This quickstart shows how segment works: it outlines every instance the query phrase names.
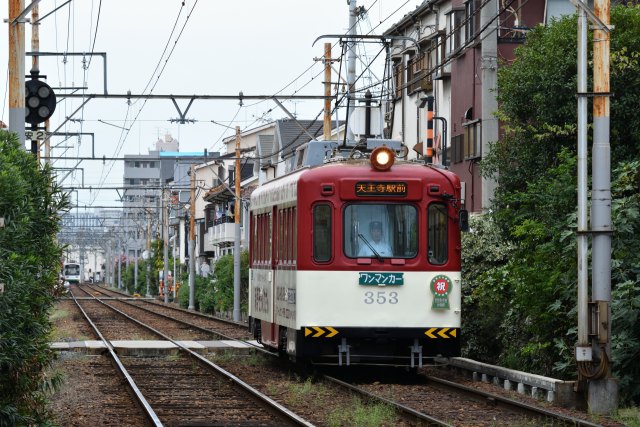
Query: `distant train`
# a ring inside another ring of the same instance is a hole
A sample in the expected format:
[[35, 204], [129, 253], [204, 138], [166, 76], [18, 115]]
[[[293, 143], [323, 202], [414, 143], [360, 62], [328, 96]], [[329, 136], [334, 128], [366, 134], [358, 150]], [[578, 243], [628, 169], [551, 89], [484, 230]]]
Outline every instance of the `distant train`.
[[63, 278], [66, 282], [78, 284], [81, 282], [81, 267], [79, 263], [70, 262], [66, 262], [63, 266], [62, 273]]
[[[461, 183], [456, 175], [444, 169], [414, 161], [396, 161], [396, 151], [383, 144], [371, 147], [371, 152], [358, 152], [359, 160], [347, 155], [329, 162], [305, 167], [258, 187], [251, 195], [251, 226], [249, 305], [249, 328], [258, 341], [291, 357], [321, 363], [342, 365], [373, 363], [421, 366], [425, 358], [437, 356], [458, 356], [460, 351], [461, 303], [461, 222], [464, 227], [467, 214], [461, 205]], [[311, 142], [305, 149], [316, 148], [311, 144], [324, 144], [320, 149], [328, 153], [327, 143]]]

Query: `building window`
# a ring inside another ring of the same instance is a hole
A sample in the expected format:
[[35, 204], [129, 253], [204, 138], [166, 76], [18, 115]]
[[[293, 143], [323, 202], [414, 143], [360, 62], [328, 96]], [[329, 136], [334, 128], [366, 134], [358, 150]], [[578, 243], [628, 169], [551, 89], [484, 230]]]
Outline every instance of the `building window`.
[[404, 65], [402, 61], [398, 61], [398, 62], [394, 64], [394, 73], [395, 95], [396, 100], [402, 97], [405, 81], [404, 71], [405, 69]]
[[464, 155], [465, 159], [473, 159], [481, 157], [482, 153], [481, 148], [482, 144], [481, 131], [481, 124], [480, 120], [476, 120], [471, 122], [463, 123], [464, 131]]
[[431, 264], [441, 265], [446, 263], [448, 258], [448, 233], [447, 226], [448, 222], [447, 205], [443, 203], [431, 203], [428, 208], [428, 234], [427, 238], [428, 246], [428, 259]]
[[407, 64], [407, 90], [409, 94], [420, 90], [428, 91], [432, 91], [433, 85], [430, 70], [430, 52], [424, 53], [425, 52], [414, 55], [410, 58]]
[[332, 253], [332, 213], [331, 206], [327, 204], [318, 204], [313, 209], [313, 259], [317, 262], [327, 262], [331, 259]]
[[465, 26], [465, 37], [467, 41], [474, 39], [479, 35], [478, 33], [481, 28], [481, 22], [480, 18], [481, 12], [481, 0], [467, 0], [465, 4], [466, 25]]
[[464, 135], [460, 134], [452, 137], [451, 147], [452, 151], [451, 155], [451, 159], [453, 163], [461, 163], [464, 159]]
[[465, 26], [464, 24], [465, 12], [464, 8], [452, 9], [447, 16], [447, 54], [452, 55], [464, 45]]

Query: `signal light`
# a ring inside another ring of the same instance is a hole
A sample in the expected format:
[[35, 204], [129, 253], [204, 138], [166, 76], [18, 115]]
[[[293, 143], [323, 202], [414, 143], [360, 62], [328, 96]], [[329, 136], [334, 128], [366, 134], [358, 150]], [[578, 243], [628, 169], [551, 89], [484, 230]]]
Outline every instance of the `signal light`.
[[370, 163], [376, 170], [383, 171], [389, 170], [392, 166], [395, 160], [395, 153], [389, 147], [385, 146], [381, 146], [374, 149], [371, 154], [370, 159]]
[[42, 123], [52, 116], [56, 107], [56, 97], [51, 87], [46, 83], [37, 79], [33, 79], [26, 82], [25, 87], [25, 103], [26, 107], [25, 116], [25, 121], [33, 126]]

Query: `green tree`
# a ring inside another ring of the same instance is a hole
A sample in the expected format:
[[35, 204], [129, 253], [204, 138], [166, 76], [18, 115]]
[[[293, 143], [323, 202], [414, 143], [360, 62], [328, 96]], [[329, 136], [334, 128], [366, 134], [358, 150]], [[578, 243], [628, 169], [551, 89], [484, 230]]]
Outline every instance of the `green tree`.
[[[504, 308], [496, 326], [498, 344], [486, 356], [501, 363], [545, 374], [575, 377], [575, 365], [572, 359], [576, 336], [576, 320], [575, 303], [577, 288], [575, 233], [576, 227], [576, 84], [576, 41], [577, 25], [575, 16], [554, 21], [548, 26], [538, 26], [528, 34], [526, 43], [516, 50], [516, 59], [498, 71], [499, 118], [505, 129], [505, 135], [482, 161], [482, 171], [485, 176], [496, 174], [499, 185], [495, 195], [491, 217], [502, 242], [510, 247], [509, 257], [495, 265], [490, 263], [475, 278], [472, 293], [468, 289], [464, 299], [473, 302], [472, 308], [497, 306], [492, 301], [498, 298]], [[616, 29], [611, 34], [611, 88], [615, 95], [611, 100], [611, 137], [613, 180], [612, 218], [614, 227], [612, 284], [614, 317], [612, 338], [615, 375], [620, 378], [623, 396], [636, 402], [640, 400], [640, 373], [633, 362], [640, 352], [638, 337], [640, 296], [637, 275], [640, 249], [634, 238], [640, 224], [636, 196], [638, 189], [637, 159], [640, 153], [640, 116], [636, 113], [640, 103], [640, 5], [612, 7], [611, 20]], [[472, 353], [478, 345], [471, 343], [467, 350]], [[475, 325], [487, 319], [477, 319]]]
[[59, 290], [58, 275], [61, 267], [62, 251], [56, 240], [56, 233], [59, 229], [59, 213], [69, 208], [68, 200], [53, 180], [50, 167], [41, 168], [33, 155], [25, 151], [14, 134], [0, 130], [0, 217], [4, 218], [4, 227], [0, 228], [0, 283], [4, 284], [5, 290], [0, 295], [0, 426], [46, 424], [48, 419], [46, 408], [47, 391], [53, 387], [59, 378], [47, 376], [46, 372], [55, 355], [49, 347], [48, 336], [52, 328], [48, 316]]

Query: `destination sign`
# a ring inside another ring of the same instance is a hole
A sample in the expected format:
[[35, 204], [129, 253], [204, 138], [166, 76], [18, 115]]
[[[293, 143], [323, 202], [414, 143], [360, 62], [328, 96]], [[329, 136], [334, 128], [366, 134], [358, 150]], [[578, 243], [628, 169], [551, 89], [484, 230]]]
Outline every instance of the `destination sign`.
[[361, 182], [363, 181], [355, 183], [355, 192], [356, 196], [366, 197], [369, 196], [406, 196], [408, 187], [407, 182], [395, 181], [373, 181]]

